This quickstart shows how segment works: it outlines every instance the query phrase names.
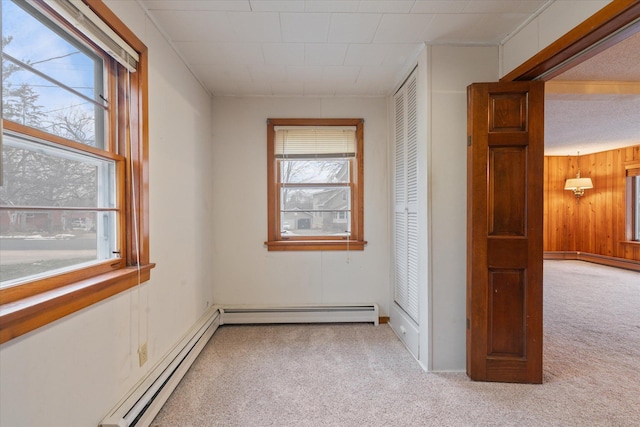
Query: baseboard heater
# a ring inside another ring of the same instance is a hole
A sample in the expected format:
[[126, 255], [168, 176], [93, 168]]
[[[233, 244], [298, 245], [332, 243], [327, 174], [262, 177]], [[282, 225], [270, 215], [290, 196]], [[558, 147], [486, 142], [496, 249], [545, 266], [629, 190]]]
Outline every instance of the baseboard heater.
[[315, 305], [293, 306], [237, 306], [225, 305], [220, 308], [222, 317], [221, 324], [258, 324], [281, 323], [325, 323], [370, 322], [377, 326], [379, 321], [379, 312], [377, 304], [349, 305]]
[[133, 389], [100, 423], [99, 427], [148, 427], [189, 368], [221, 323], [221, 313], [218, 307], [211, 307], [178, 343]]

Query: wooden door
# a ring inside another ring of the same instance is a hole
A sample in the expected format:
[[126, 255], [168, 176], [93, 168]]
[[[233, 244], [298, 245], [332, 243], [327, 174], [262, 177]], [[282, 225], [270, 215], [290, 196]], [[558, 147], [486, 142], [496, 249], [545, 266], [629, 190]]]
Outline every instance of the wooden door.
[[542, 290], [543, 222], [544, 83], [537, 81], [481, 83], [468, 86], [467, 211], [467, 373], [473, 380], [530, 383], [542, 383]]

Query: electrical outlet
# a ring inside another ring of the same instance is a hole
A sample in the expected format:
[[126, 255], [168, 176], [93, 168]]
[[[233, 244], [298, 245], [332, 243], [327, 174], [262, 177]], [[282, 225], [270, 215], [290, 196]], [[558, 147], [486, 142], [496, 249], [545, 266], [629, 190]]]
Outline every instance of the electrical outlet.
[[147, 347], [147, 343], [145, 343], [138, 349], [139, 359], [139, 365], [142, 366], [147, 362], [148, 356]]

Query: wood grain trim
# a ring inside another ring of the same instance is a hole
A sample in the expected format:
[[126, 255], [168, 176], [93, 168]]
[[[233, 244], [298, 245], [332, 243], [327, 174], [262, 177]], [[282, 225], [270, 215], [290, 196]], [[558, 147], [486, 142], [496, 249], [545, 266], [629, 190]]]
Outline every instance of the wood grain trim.
[[299, 240], [295, 241], [271, 241], [263, 243], [268, 247], [268, 251], [351, 251], [362, 251], [368, 242], [365, 241], [356, 241], [352, 240], [347, 243], [346, 241], [324, 240], [308, 240], [302, 241]]
[[570, 94], [593, 95], [611, 95], [640, 94], [640, 82], [610, 81], [548, 81], [545, 85], [545, 94]]
[[117, 34], [128, 44], [139, 53], [146, 52], [147, 49], [144, 43], [121, 21], [116, 14], [111, 11], [103, 2], [103, 0], [83, 0], [84, 3], [98, 16]]
[[[323, 250], [332, 251], [363, 250], [367, 243], [364, 238], [364, 120], [360, 118], [306, 118], [268, 118], [267, 123], [267, 209], [268, 225], [267, 240], [264, 244], [269, 251], [314, 251]], [[281, 236], [279, 225], [280, 211], [278, 167], [274, 152], [275, 126], [356, 126], [356, 157], [352, 164], [354, 168], [354, 176], [351, 184], [352, 190], [352, 203], [351, 222], [352, 240], [336, 239], [329, 237], [312, 238], [297, 237], [284, 240]]]
[[13, 302], [0, 305], [0, 344], [10, 340], [89, 306], [150, 279], [150, 270], [155, 267], [155, 263], [140, 267], [140, 271], [134, 267], [129, 267], [69, 284], [55, 289]]
[[3, 119], [3, 130], [14, 132], [14, 135], [17, 134], [27, 135], [36, 139], [41, 140], [54, 142], [59, 145], [66, 147], [77, 152], [89, 153], [97, 157], [117, 161], [122, 161], [124, 158], [118, 154], [80, 143], [69, 140], [56, 135], [45, 132], [38, 129], [22, 125], [18, 123]]
[[[120, 238], [126, 243], [125, 259], [113, 260], [88, 269], [79, 270], [29, 284], [21, 289], [4, 289], [0, 293], [0, 344], [109, 297], [150, 279], [150, 271], [156, 264], [150, 263], [149, 248], [149, 162], [148, 155], [149, 133], [148, 110], [148, 50], [142, 41], [100, 0], [82, 0], [140, 55], [137, 72], [129, 75], [131, 87], [131, 139], [120, 136], [119, 153], [129, 153], [129, 142], [131, 149], [133, 180], [128, 166], [124, 168], [122, 156], [105, 152], [54, 136], [55, 141], [70, 148], [77, 148], [118, 161], [118, 174], [127, 176], [118, 182], [125, 181], [126, 191], [119, 191], [118, 207], [125, 206], [126, 223], [133, 225], [133, 195], [131, 188], [135, 183], [135, 202], [138, 228], [138, 254], [135, 253], [135, 233], [132, 226], [122, 227]], [[20, 132], [25, 130], [10, 123], [8, 128]], [[37, 131], [29, 130], [30, 134], [38, 137]], [[53, 139], [48, 133], [46, 139]], [[112, 98], [116, 91], [112, 89]], [[117, 120], [123, 120], [121, 115]]]
[[512, 71], [505, 75], [500, 81], [533, 80], [547, 73], [543, 80], [549, 80], [567, 69], [559, 66], [589, 48], [589, 52], [572, 62], [572, 67], [590, 58], [640, 30], [640, 25], [633, 25], [617, 33], [615, 33], [640, 17], [640, 0], [614, 0], [599, 11]]
[[543, 259], [548, 260], [578, 260], [578, 252], [572, 251], [545, 251], [543, 254]]

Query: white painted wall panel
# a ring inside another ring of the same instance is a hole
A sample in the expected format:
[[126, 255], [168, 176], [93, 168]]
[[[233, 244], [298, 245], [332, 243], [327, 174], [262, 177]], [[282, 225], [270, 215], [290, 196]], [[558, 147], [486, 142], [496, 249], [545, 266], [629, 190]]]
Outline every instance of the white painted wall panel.
[[429, 157], [430, 207], [430, 268], [431, 353], [430, 368], [436, 371], [465, 370], [466, 268], [466, 87], [473, 82], [496, 81], [498, 77], [498, 47], [470, 47], [428, 46], [428, 74], [430, 81]]
[[556, 0], [537, 17], [510, 38], [502, 47], [501, 76], [504, 76], [588, 18], [610, 2], [606, 0]]
[[[214, 159], [213, 163], [215, 208], [211, 220], [214, 231], [213, 281], [215, 304], [296, 304], [373, 302], [379, 304], [382, 316], [388, 314], [389, 241], [388, 228], [387, 112], [385, 98], [353, 98], [222, 98], [213, 99]], [[369, 242], [363, 251], [268, 252], [263, 244], [267, 236], [266, 118], [304, 117], [309, 118], [364, 117], [365, 207], [365, 239]]]
[[[150, 133], [150, 193], [151, 261], [157, 263], [150, 282], [141, 288], [127, 291], [0, 346], [0, 426], [96, 426], [101, 419], [160, 358], [171, 348], [205, 311], [207, 301], [212, 302], [211, 262], [212, 254], [212, 230], [210, 219], [213, 206], [211, 162], [212, 158], [210, 115], [210, 98], [147, 19], [136, 2], [107, 0], [107, 4], [149, 47]], [[138, 365], [137, 347], [146, 339], [148, 343], [149, 361], [141, 369]]]

